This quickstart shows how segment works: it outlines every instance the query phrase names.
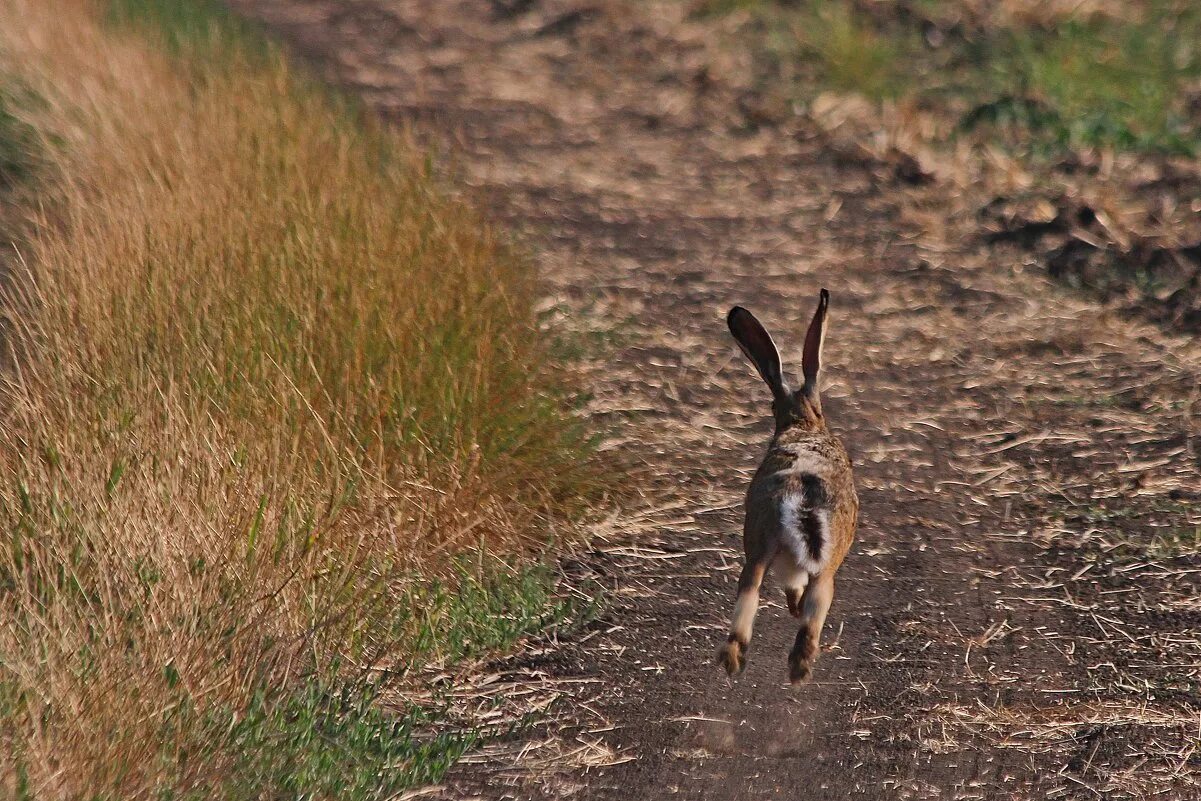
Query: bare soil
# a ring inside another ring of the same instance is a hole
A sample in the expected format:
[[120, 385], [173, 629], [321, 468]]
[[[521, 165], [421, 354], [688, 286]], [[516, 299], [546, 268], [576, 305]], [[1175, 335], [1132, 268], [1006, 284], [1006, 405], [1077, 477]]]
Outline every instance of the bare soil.
[[[612, 604], [587, 634], [494, 666], [496, 682], [518, 674], [566, 688], [554, 720], [468, 758], [432, 796], [487, 799], [1196, 798], [1201, 794], [1201, 559], [1188, 538], [1199, 528], [1201, 351], [1196, 341], [1117, 315], [1053, 285], [1023, 251], [985, 244], [977, 218], [948, 212], [947, 187], [881, 161], [832, 148], [822, 128], [807, 118], [761, 120], [752, 93], [713, 69], [714, 24], [687, 21], [682, 3], [556, 0], [234, 0], [233, 6], [262, 21], [299, 54], [389, 119], [410, 125], [451, 154], [470, 190], [528, 240], [550, 284], [559, 324], [615, 337], [588, 368], [592, 414], [614, 431], [608, 445], [635, 465], [637, 493], [575, 566], [610, 583]], [[788, 687], [786, 658], [795, 630], [770, 577], [747, 672], [731, 683], [713, 662], [732, 606], [740, 552], [741, 495], [770, 432], [767, 394], [730, 340], [722, 320], [729, 306], [742, 303], [766, 320], [795, 368], [805, 323], [822, 285], [832, 292], [826, 359], [826, 413], [855, 461], [862, 505], [859, 539], [842, 570], [813, 683]]]

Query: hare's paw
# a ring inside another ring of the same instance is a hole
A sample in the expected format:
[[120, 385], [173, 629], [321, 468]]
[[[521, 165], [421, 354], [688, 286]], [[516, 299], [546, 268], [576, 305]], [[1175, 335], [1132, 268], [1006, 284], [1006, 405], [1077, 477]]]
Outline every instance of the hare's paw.
[[812, 662], [794, 656], [790, 656], [789, 665], [789, 680], [794, 685], [806, 682], [811, 678], [812, 672]]
[[798, 619], [802, 617], [803, 613], [802, 592], [799, 590], [791, 588], [786, 588], [785, 592], [788, 609], [791, 616]]
[[789, 654], [789, 678], [791, 683], [798, 684], [807, 681], [811, 676], [813, 664], [816, 660], [819, 653], [819, 646], [808, 634], [807, 629], [802, 629], [801, 636], [798, 637], [797, 643]]
[[742, 672], [746, 667], [745, 648], [735, 639], [731, 638], [719, 651], [717, 661], [726, 671], [729, 676], [733, 676]]

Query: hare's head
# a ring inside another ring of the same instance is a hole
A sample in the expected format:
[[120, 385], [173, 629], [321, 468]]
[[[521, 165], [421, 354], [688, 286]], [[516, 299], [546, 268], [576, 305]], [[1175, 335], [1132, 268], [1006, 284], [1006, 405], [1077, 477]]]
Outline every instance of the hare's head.
[[728, 313], [727, 322], [731, 332], [741, 348], [754, 365], [773, 394], [772, 406], [777, 433], [788, 429], [823, 430], [826, 424], [822, 413], [819, 391], [819, 379], [821, 354], [829, 296], [827, 290], [822, 289], [817, 307], [805, 339], [802, 357], [802, 386], [793, 392], [784, 379], [779, 352], [770, 335], [754, 315], [744, 308], [736, 306]]

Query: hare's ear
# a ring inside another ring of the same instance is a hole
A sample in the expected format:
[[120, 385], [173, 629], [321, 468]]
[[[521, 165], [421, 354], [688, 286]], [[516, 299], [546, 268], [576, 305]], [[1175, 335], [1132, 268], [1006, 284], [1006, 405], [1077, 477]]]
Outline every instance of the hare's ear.
[[732, 308], [727, 317], [729, 329], [743, 351], [753, 364], [776, 398], [786, 396], [788, 391], [783, 378], [780, 355], [771, 337], [761, 323], [747, 309], [737, 306]]
[[822, 347], [824, 337], [829, 295], [828, 291], [823, 288], [820, 292], [819, 302], [813, 318], [808, 329], [804, 343], [802, 361], [802, 370], [804, 381], [802, 392], [816, 399], [818, 395], [818, 386]]

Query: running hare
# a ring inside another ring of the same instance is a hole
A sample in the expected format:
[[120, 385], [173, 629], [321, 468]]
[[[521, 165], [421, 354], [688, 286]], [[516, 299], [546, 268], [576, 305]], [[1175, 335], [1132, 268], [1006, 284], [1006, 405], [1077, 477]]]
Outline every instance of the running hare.
[[828, 431], [819, 400], [819, 369], [829, 296], [824, 288], [805, 339], [802, 359], [803, 385], [793, 393], [784, 380], [779, 352], [764, 326], [746, 308], [734, 307], [726, 318], [731, 332], [772, 392], [775, 431], [765, 456], [747, 489], [744, 531], [745, 564], [740, 577], [729, 638], [719, 653], [719, 661], [731, 676], [744, 668], [759, 598], [759, 587], [767, 569], [774, 563], [782, 574], [789, 611], [801, 624], [789, 660], [791, 682], [806, 681], [819, 651], [820, 634], [834, 593], [834, 575], [851, 546], [857, 524], [858, 504], [850, 460], [840, 440]]

